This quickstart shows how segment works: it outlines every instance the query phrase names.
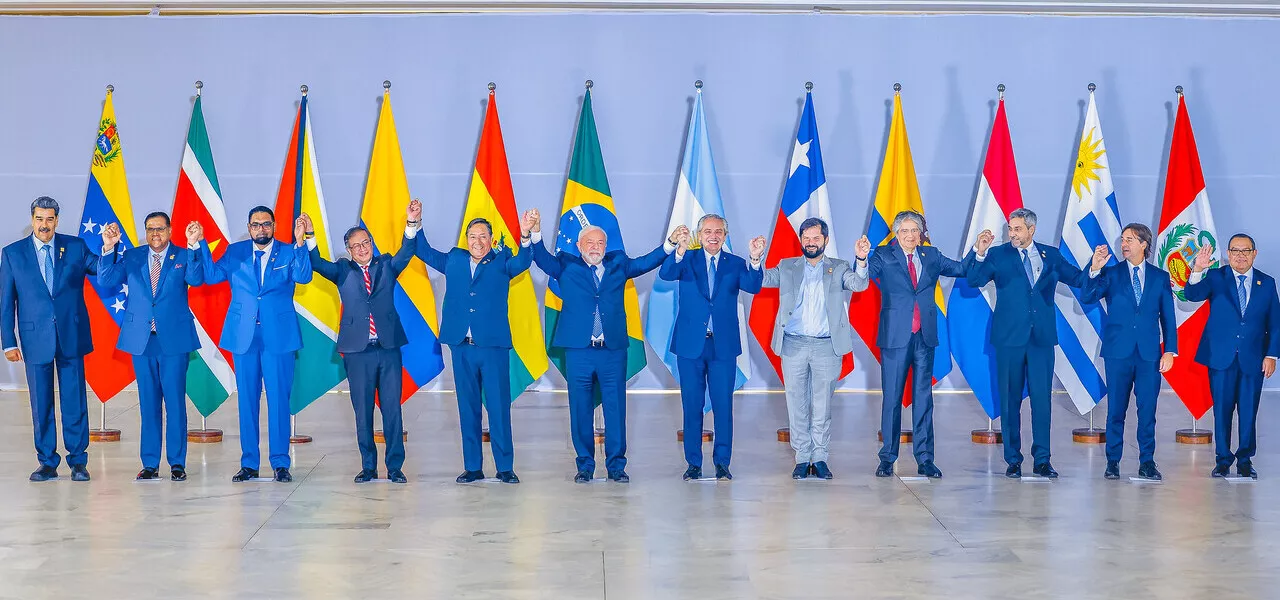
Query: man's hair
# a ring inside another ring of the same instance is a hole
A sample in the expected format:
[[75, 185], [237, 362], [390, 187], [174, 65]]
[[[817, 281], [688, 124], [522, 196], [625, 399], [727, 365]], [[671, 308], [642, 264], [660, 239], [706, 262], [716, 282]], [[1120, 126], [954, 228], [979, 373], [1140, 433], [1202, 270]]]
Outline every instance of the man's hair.
[[472, 227], [478, 224], [482, 224], [485, 225], [491, 237], [493, 234], [492, 225], [488, 220], [482, 217], [477, 217], [469, 221], [465, 230], [468, 235]]
[[364, 232], [370, 239], [372, 242], [372, 236], [366, 228], [362, 226], [355, 226], [348, 229], [345, 233], [343, 239], [345, 247], [350, 247], [349, 241], [352, 236], [353, 235], [358, 232]]
[[1249, 235], [1244, 233], [1237, 233], [1232, 235], [1228, 242], [1228, 247], [1230, 246], [1230, 242], [1235, 239], [1240, 238], [1248, 239], [1252, 250], [1257, 248], [1256, 243], [1254, 239]]
[[599, 226], [595, 225], [588, 225], [582, 229], [578, 237], [580, 241], [583, 238], [589, 233], [599, 231], [607, 242], [607, 233], [604, 229]]
[[37, 209], [52, 209], [56, 218], [60, 212], [60, 206], [56, 200], [47, 196], [39, 196], [31, 204], [31, 216], [34, 217]]
[[901, 225], [908, 221], [914, 222], [920, 230], [920, 234], [924, 236], [926, 227], [923, 215], [915, 211], [909, 210], [905, 210], [897, 213], [892, 224], [891, 231], [896, 235]]
[[251, 222], [253, 215], [260, 213], [267, 213], [273, 222], [275, 218], [273, 211], [269, 208], [265, 206], [260, 205], [250, 209], [248, 214], [248, 218]]
[[696, 225], [697, 232], [700, 232], [705, 221], [709, 219], [716, 219], [721, 221], [727, 237], [728, 236], [729, 226], [727, 219], [720, 215], [712, 213], [708, 213], [700, 217]]
[[1009, 216], [1009, 222], [1016, 218], [1021, 218], [1028, 227], [1033, 227], [1036, 225], [1037, 219], [1036, 213], [1026, 208], [1018, 208], [1011, 212]]
[[805, 231], [816, 226], [820, 228], [821, 235], [825, 238], [829, 238], [829, 229], [828, 225], [823, 219], [816, 217], [809, 217], [802, 222], [798, 229], [798, 235], [802, 237]]
[[1150, 259], [1153, 253], [1153, 248], [1152, 244], [1153, 236], [1151, 229], [1147, 225], [1140, 223], [1131, 223], [1125, 226], [1124, 231], [1130, 231], [1139, 238], [1140, 241], [1146, 244], [1143, 260]]
[[153, 218], [163, 218], [165, 222], [165, 226], [167, 227], [171, 225], [170, 218], [168, 214], [162, 211], [156, 211], [154, 212], [148, 213], [144, 219], [144, 227], [145, 223]]

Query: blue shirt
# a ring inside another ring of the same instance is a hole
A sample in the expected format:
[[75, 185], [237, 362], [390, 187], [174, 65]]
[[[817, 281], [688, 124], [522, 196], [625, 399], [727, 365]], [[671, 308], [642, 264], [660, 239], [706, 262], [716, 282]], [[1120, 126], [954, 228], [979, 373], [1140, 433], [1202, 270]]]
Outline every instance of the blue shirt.
[[825, 303], [824, 282], [823, 272], [825, 267], [825, 259], [815, 265], [806, 260], [803, 277], [797, 297], [797, 301], [790, 319], [784, 327], [784, 333], [815, 337], [829, 337], [830, 332]]

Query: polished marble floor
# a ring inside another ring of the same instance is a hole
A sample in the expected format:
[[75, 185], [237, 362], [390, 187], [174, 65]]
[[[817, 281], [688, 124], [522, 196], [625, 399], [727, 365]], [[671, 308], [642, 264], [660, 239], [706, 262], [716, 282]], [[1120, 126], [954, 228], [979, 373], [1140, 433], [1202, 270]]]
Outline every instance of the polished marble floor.
[[[1273, 434], [1280, 419], [1264, 397], [1256, 484], [1210, 480], [1213, 449], [1173, 444], [1173, 430], [1190, 424], [1185, 410], [1172, 396], [1161, 399], [1157, 457], [1166, 479], [1158, 485], [1104, 480], [1102, 447], [1071, 443], [1070, 429], [1085, 424], [1062, 397], [1055, 398], [1053, 444], [1060, 480], [1047, 484], [1004, 479], [1000, 447], [971, 444], [968, 430], [987, 425], [975, 401], [964, 394], [937, 397], [937, 461], [947, 476], [936, 482], [873, 478], [879, 396], [842, 393], [834, 408], [831, 482], [791, 481], [792, 455], [773, 433], [785, 418], [782, 395], [751, 394], [738, 396], [732, 483], [687, 483], [679, 480], [684, 464], [674, 433], [679, 421], [678, 396], [632, 394], [629, 403], [631, 484], [575, 485], [564, 394], [527, 393], [513, 410], [520, 485], [453, 483], [461, 467], [455, 400], [451, 394], [421, 393], [406, 404], [408, 485], [351, 483], [358, 461], [348, 398], [332, 393], [300, 414], [297, 430], [314, 436], [315, 443], [294, 447], [295, 483], [230, 483], [239, 458], [233, 401], [209, 421], [228, 432], [223, 444], [190, 445], [189, 482], [133, 482], [138, 465], [136, 399], [127, 393], [108, 404], [107, 425], [123, 430], [124, 442], [91, 445], [89, 484], [60, 480], [35, 485], [25, 479], [35, 465], [25, 393], [0, 392], [0, 598], [524, 598], [744, 599], [759, 598], [1280, 598], [1280, 440]], [[1130, 438], [1123, 467], [1126, 476], [1136, 472], [1136, 448]], [[909, 452], [898, 464], [903, 475], [915, 474]]]

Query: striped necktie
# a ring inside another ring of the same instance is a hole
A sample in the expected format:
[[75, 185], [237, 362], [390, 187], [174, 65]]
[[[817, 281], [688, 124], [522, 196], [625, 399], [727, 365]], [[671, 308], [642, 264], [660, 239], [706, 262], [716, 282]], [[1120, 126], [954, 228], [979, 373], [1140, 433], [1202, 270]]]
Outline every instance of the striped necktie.
[[[367, 293], [371, 296], [372, 292], [372, 285], [369, 267], [366, 265], [361, 267], [363, 274], [363, 281]], [[372, 313], [372, 310], [370, 310], [369, 320], [369, 340], [376, 340], [378, 336]], [[372, 308], [370, 301], [370, 309]]]
[[[156, 297], [158, 286], [158, 281], [160, 276], [162, 263], [160, 254], [151, 253], [150, 270], [151, 287], [152, 297]], [[151, 331], [155, 333], [156, 327], [154, 317], [151, 321]]]

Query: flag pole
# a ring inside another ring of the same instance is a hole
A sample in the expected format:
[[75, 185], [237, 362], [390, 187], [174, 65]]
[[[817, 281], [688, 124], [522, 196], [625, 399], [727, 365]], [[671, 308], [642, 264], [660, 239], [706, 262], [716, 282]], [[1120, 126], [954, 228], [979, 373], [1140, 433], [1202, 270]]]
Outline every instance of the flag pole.
[[[777, 441], [783, 443], [789, 443], [791, 438], [789, 427], [777, 428], [776, 435]], [[806, 81], [804, 85], [807, 93], [811, 93], [814, 84], [810, 81]], [[785, 387], [785, 380], [784, 382], [784, 389]]]
[[290, 416], [291, 430], [293, 433], [290, 438], [290, 444], [304, 444], [311, 443], [313, 440], [312, 436], [297, 433], [297, 427], [296, 423], [297, 415], [295, 414]]
[[[1002, 444], [1002, 431], [994, 429], [994, 419], [989, 416], [988, 421], [988, 425], [985, 430], [979, 429], [971, 431], [971, 442], [979, 444]], [[1006, 88], [1004, 83], [998, 83], [997, 88], [999, 102], [1003, 102]]]

